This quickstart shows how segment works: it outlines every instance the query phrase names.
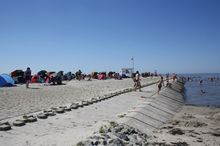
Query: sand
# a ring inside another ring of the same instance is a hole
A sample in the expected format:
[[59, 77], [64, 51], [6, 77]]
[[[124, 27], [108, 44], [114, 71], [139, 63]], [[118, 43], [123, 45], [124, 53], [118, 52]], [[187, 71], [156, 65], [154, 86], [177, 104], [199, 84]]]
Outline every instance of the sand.
[[[6, 119], [12, 117], [28, 113], [34, 112], [53, 107], [61, 106], [70, 103], [77, 101], [81, 101], [83, 100], [90, 99], [93, 97], [97, 97], [115, 91], [126, 88], [132, 88], [134, 83], [132, 79], [128, 79], [118, 80], [110, 79], [112, 80], [96, 80], [88, 81], [84, 80], [80, 81], [74, 80], [67, 82], [63, 82], [67, 85], [53, 86], [46, 86], [43, 84], [30, 84], [30, 89], [26, 89], [24, 85], [19, 85], [15, 87], [4, 88], [0, 88], [0, 120]], [[158, 80], [158, 78], [142, 78], [142, 84], [144, 84], [153, 81]]]
[[149, 143], [154, 144], [169, 145], [173, 145], [182, 144], [182, 146], [186, 145], [197, 146], [219, 146], [220, 144], [220, 108], [208, 107], [185, 106], [184, 106], [182, 110], [177, 114], [166, 124], [162, 126], [157, 130], [154, 133], [149, 140]]
[[[115, 121], [123, 116], [128, 110], [137, 105], [145, 99], [140, 97], [150, 97], [156, 93], [157, 87], [155, 84], [144, 88], [142, 92], [131, 92], [114, 97], [104, 101], [100, 102], [62, 114], [58, 114], [53, 117], [48, 117], [48, 119], [38, 119], [38, 121], [34, 123], [28, 123], [22, 127], [12, 127], [12, 130], [6, 131], [0, 131], [0, 145], [3, 146], [9, 145], [12, 146], [58, 146], [73, 146], [80, 141], [91, 135], [95, 132], [99, 130], [100, 127], [106, 123], [111, 121]], [[131, 83], [129, 80], [119, 81], [112, 80], [110, 81], [94, 81], [94, 83], [90, 82], [91, 83], [83, 82], [77, 84], [81, 84], [90, 85], [94, 85], [93, 89], [99, 87], [103, 89], [111, 86], [110, 90], [114, 90], [119, 89], [119, 84], [123, 84], [122, 87], [128, 87], [127, 83]], [[106, 83], [108, 84], [104, 87], [100, 85], [95, 87], [95, 82], [99, 84], [105, 85]], [[13, 121], [19, 117], [14, 117], [6, 120]], [[100, 93], [104, 93], [103, 91], [99, 91]]]

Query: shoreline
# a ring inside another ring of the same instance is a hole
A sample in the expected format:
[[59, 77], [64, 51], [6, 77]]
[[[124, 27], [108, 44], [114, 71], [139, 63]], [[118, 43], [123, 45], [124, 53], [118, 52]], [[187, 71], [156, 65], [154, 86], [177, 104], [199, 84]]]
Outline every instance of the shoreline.
[[185, 104], [185, 106], [189, 106], [198, 107], [205, 107], [209, 108], [207, 107], [212, 108], [220, 108], [220, 104], [219, 106], [213, 105], [203, 105], [189, 104]]

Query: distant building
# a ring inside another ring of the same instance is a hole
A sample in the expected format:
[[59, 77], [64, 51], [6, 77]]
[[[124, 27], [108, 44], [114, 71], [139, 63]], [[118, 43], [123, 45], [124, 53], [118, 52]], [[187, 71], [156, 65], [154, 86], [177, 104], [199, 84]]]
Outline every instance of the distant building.
[[133, 72], [134, 74], [133, 68], [122, 68], [121, 72], [120, 73], [121, 76], [132, 77]]

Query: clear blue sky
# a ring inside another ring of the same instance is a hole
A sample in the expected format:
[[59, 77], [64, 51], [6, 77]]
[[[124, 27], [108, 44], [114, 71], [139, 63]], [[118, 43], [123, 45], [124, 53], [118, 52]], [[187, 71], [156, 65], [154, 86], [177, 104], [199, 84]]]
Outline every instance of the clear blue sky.
[[0, 0], [0, 73], [8, 73], [16, 69], [26, 69], [29, 65], [34, 73], [42, 69], [50, 71], [76, 71], [80, 68], [83, 72], [102, 71], [118, 71], [123, 67], [132, 67], [131, 58], [133, 55], [135, 62], [135, 70], [154, 72], [155, 68], [159, 73], [174, 72], [179, 73], [220, 72], [220, 0]]

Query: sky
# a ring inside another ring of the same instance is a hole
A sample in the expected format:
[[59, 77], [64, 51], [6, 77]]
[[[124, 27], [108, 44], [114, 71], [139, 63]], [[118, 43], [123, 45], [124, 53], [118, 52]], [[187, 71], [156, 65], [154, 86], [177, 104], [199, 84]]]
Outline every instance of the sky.
[[62, 70], [66, 72], [70, 71], [74, 72], [80, 69], [85, 73], [89, 73], [95, 71], [114, 71], [119, 72], [121, 68], [132, 68], [132, 56], [134, 59], [134, 69], [143, 72], [153, 72], [156, 70], [160, 73], [220, 73], [220, 0], [18, 0], [0, 0], [0, 73], [9, 73], [16, 69], [25, 69], [29, 66], [34, 74], [41, 70], [56, 71]]

